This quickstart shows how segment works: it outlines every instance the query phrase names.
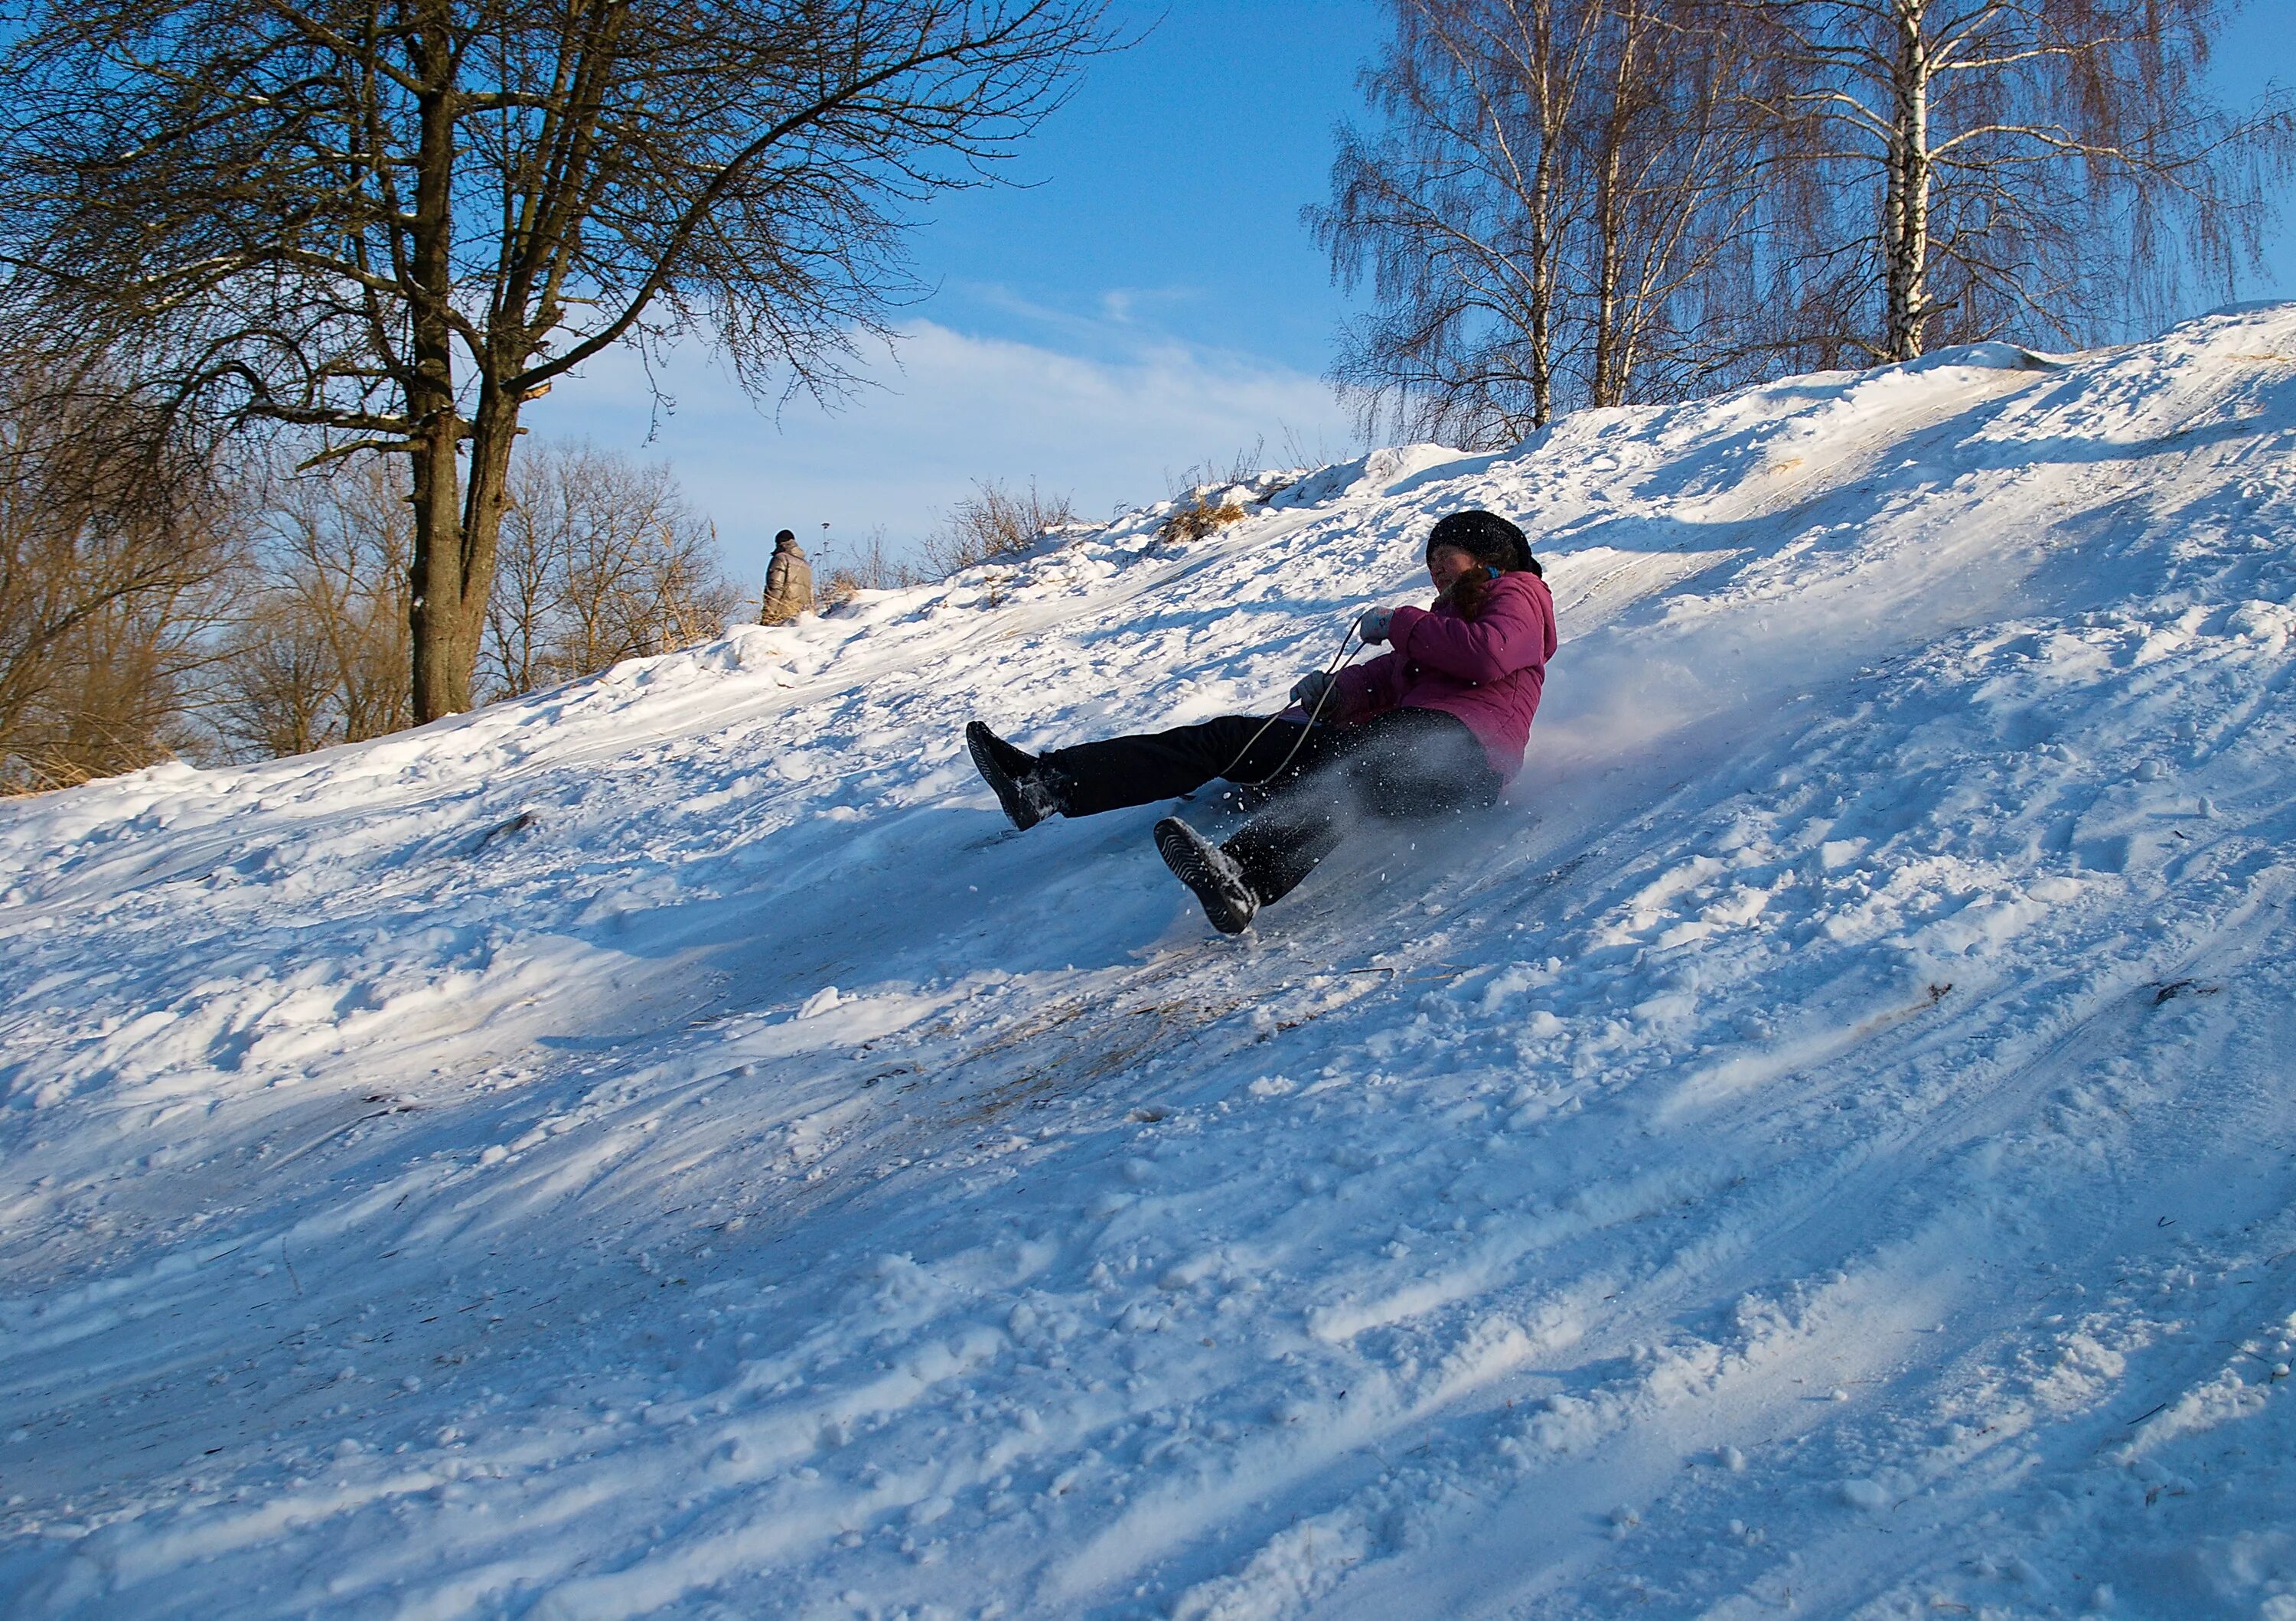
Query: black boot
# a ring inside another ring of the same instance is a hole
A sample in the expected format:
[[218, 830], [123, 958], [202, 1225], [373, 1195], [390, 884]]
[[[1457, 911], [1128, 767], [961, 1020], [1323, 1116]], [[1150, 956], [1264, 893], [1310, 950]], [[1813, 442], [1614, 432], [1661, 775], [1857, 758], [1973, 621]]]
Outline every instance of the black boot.
[[1017, 830], [1026, 831], [1046, 817], [1066, 809], [1059, 774], [1042, 766], [1038, 760], [996, 736], [990, 729], [978, 720], [968, 723], [964, 734], [972, 760]]
[[1211, 925], [1223, 934], [1238, 934], [1250, 925], [1260, 904], [1234, 859], [1179, 819], [1168, 816], [1155, 825], [1154, 837], [1158, 850], [1170, 871], [1196, 895]]

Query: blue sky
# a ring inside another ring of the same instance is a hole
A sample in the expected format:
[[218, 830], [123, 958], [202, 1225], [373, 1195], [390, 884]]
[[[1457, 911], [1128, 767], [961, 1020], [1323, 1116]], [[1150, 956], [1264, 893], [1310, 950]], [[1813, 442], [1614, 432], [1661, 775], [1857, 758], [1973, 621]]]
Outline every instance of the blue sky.
[[[1118, 15], [1145, 39], [1091, 65], [1076, 93], [1009, 166], [1019, 186], [964, 192], [939, 201], [913, 240], [914, 267], [933, 291], [898, 323], [907, 335], [894, 355], [865, 356], [872, 385], [831, 413], [800, 398], [778, 412], [752, 404], [699, 351], [677, 356], [665, 377], [675, 403], [657, 413], [642, 371], [627, 358], [597, 363], [530, 413], [536, 430], [668, 460], [718, 527], [731, 569], [745, 582], [759, 576], [775, 528], [796, 528], [810, 550], [849, 548], [880, 528], [891, 548], [909, 548], [978, 478], [1039, 482], [1094, 516], [1164, 495], [1185, 468], [1265, 443], [1265, 463], [1335, 459], [1353, 448], [1353, 425], [1320, 376], [1347, 307], [1298, 215], [1325, 194], [1334, 124], [1357, 115], [1357, 71], [1384, 32], [1381, 0], [1175, 0], [1166, 12], [1119, 0]], [[2247, 97], [2271, 78], [2296, 82], [2290, 0], [2257, 0], [2221, 41], [2219, 78], [2227, 94]], [[2284, 231], [2268, 278], [2243, 296], [2296, 296], [2296, 236]]]

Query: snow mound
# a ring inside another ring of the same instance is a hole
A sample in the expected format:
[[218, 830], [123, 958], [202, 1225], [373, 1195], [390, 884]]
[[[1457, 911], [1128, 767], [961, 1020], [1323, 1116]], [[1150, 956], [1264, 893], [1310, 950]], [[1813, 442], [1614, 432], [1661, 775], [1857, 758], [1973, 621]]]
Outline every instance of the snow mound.
[[[2219, 312], [2139, 347], [2062, 357], [1988, 345], [1872, 373], [1807, 376], [1681, 406], [1582, 413], [1496, 456], [1418, 446], [1246, 484], [1250, 517], [1185, 546], [1158, 542], [1158, 510], [935, 586], [889, 593], [374, 743], [218, 774], [171, 766], [0, 808], [0, 1609], [12, 1616], [1057, 1617], [2296, 1614], [2296, 305]], [[1464, 504], [1517, 516], [1549, 569], [1565, 643], [1510, 803], [1465, 828], [1357, 840], [1238, 942], [1215, 938], [1148, 845], [1157, 806], [1011, 835], [962, 752], [970, 716], [1035, 745], [1268, 706], [1365, 606], [1418, 597], [1427, 526]]]

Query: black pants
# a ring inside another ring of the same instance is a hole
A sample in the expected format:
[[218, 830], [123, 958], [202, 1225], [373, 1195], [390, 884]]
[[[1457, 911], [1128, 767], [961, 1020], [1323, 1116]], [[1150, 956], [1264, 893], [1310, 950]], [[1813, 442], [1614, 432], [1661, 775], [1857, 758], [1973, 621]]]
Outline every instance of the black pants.
[[1342, 727], [1278, 720], [1251, 743], [1266, 717], [1226, 716], [1155, 733], [1122, 737], [1047, 752], [1040, 759], [1062, 777], [1065, 813], [1086, 815], [1190, 793], [1217, 777], [1264, 789], [1265, 806], [1223, 844], [1262, 903], [1275, 901], [1297, 885], [1338, 844], [1349, 823], [1360, 814], [1411, 821], [1458, 814], [1494, 804], [1504, 784], [1466, 725], [1444, 712], [1406, 708], [1386, 712], [1358, 726]]

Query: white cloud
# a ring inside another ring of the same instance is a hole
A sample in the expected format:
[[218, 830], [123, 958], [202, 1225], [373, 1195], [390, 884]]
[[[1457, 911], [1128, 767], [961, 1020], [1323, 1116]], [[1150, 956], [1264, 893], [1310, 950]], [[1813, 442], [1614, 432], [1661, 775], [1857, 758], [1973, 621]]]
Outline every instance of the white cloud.
[[661, 378], [676, 408], [657, 417], [644, 369], [627, 354], [602, 358], [527, 414], [535, 431], [670, 460], [691, 494], [716, 520], [730, 561], [744, 577], [761, 569], [775, 529], [790, 526], [812, 547], [829, 521], [832, 536], [856, 541], [881, 525], [897, 547], [916, 539], [978, 479], [1037, 479], [1047, 492], [1071, 493], [1088, 517], [1166, 495], [1168, 476], [1210, 457], [1222, 460], [1265, 438], [1267, 462], [1285, 461], [1287, 435], [1308, 453], [1341, 456], [1353, 441], [1348, 418], [1322, 381], [1270, 361], [1128, 333], [1109, 358], [1089, 358], [1016, 340], [971, 336], [929, 322], [914, 327], [894, 352], [872, 345], [859, 369], [870, 383], [832, 413], [800, 397], [775, 418], [744, 397], [722, 367], [699, 350], [677, 354]]

